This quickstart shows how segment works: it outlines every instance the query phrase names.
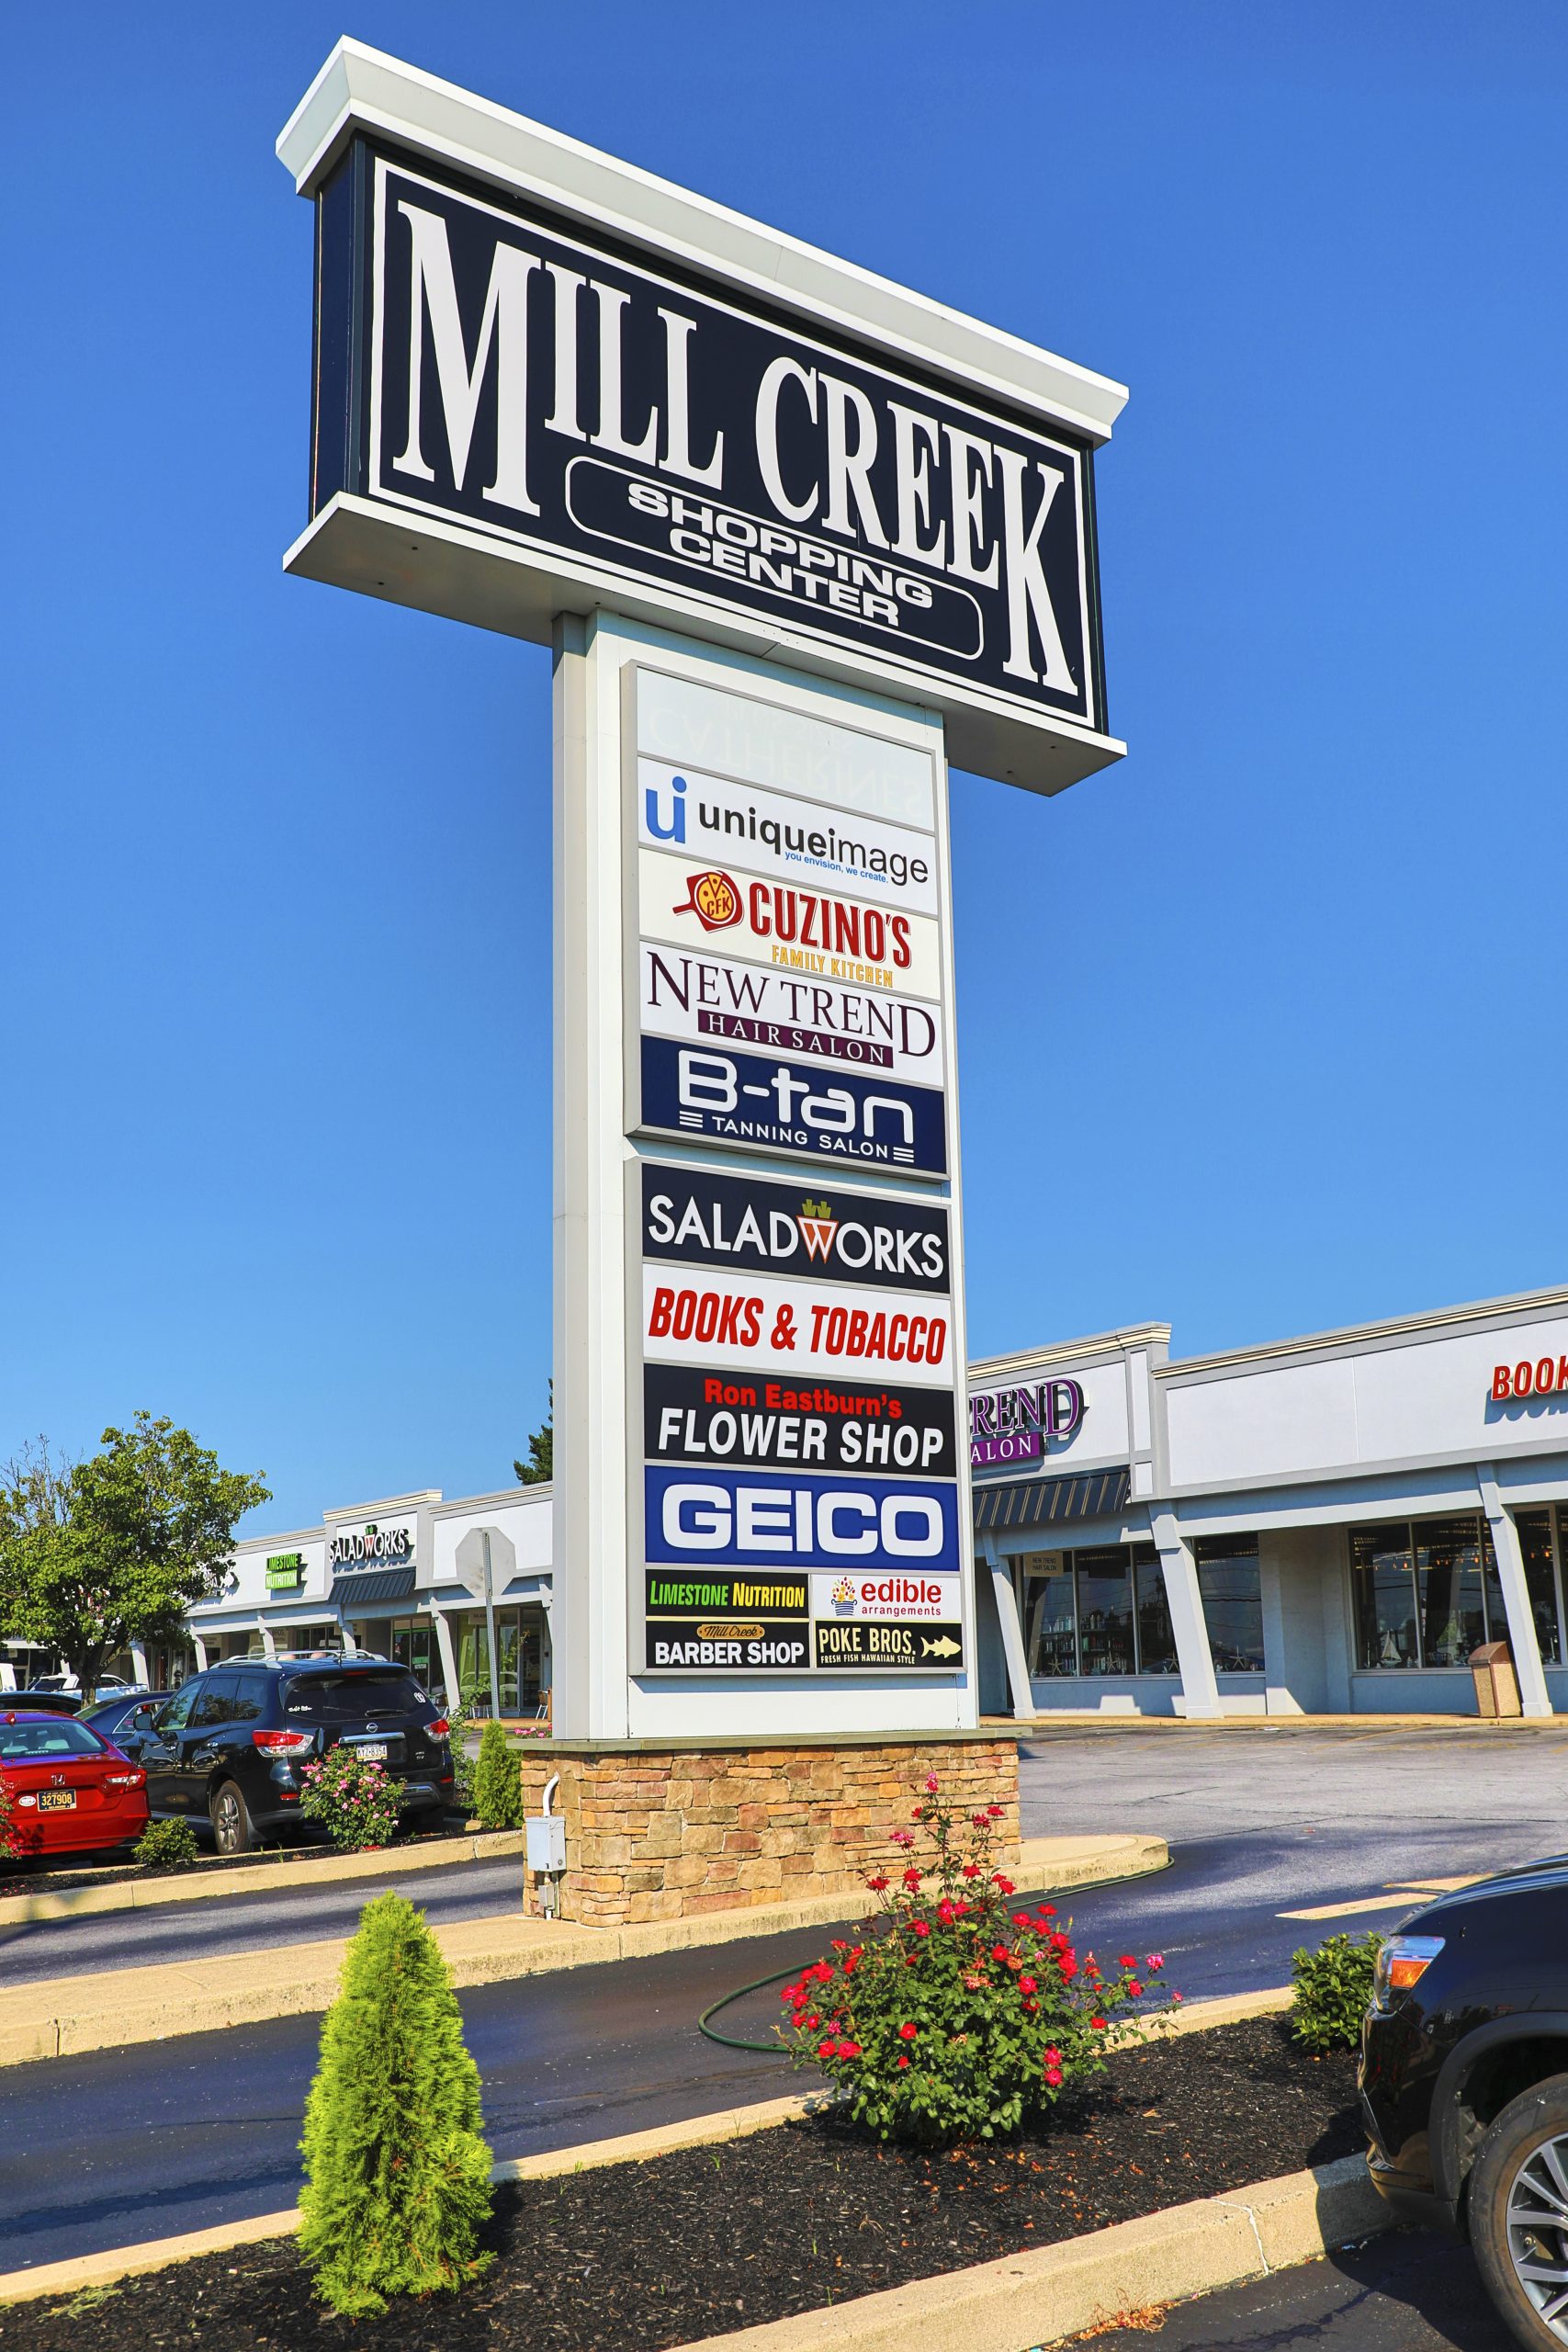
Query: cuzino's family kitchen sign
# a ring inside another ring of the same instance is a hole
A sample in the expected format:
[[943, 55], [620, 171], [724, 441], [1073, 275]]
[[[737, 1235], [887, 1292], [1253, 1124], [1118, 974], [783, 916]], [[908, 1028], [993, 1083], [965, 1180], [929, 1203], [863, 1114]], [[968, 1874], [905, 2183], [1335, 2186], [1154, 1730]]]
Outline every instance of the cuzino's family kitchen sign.
[[553, 605], [592, 604], [596, 582], [616, 602], [637, 582], [669, 614], [672, 597], [787, 627], [801, 641], [829, 641], [1030, 714], [1103, 732], [1090, 449], [1085, 442], [905, 376], [740, 294], [633, 258], [605, 235], [357, 137], [320, 190], [312, 514], [342, 492], [407, 514], [409, 581], [362, 582], [424, 601], [416, 518], [439, 517], [550, 573]]

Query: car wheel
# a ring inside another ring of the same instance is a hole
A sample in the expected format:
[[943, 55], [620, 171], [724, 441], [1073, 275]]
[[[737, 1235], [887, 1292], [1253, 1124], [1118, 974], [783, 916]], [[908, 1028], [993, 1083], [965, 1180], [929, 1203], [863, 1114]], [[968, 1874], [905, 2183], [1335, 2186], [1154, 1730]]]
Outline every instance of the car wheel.
[[1481, 2144], [1469, 2184], [1470, 2238], [1492, 2301], [1520, 2344], [1540, 2352], [1568, 2346], [1568, 2074], [1549, 2077], [1516, 2098], [1495, 2120]]
[[221, 1855], [240, 1855], [250, 1850], [254, 1842], [253, 1824], [243, 1794], [233, 1781], [224, 1781], [210, 1800], [209, 1812], [217, 1850]]

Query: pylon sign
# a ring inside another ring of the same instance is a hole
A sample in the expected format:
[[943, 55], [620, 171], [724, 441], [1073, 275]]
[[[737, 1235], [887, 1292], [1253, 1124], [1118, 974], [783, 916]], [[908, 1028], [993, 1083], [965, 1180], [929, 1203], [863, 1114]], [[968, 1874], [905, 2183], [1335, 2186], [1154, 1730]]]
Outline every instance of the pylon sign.
[[976, 1719], [975, 1623], [965, 1450], [958, 1443], [964, 1356], [947, 763], [1053, 793], [1121, 754], [1106, 726], [1092, 464], [1125, 397], [1119, 386], [355, 43], [341, 41], [278, 141], [318, 222], [310, 522], [286, 560], [289, 570], [556, 648], [556, 1608], [558, 1728], [575, 1736], [940, 1726]]

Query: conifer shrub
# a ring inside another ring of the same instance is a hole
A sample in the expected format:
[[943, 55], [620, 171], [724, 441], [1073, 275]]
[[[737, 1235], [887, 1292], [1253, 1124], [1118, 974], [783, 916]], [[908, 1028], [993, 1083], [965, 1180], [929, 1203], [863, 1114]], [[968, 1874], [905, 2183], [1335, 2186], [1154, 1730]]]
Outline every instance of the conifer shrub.
[[491, 2152], [483, 2138], [479, 2073], [466, 2047], [449, 1971], [422, 1914], [401, 1896], [389, 1893], [368, 1903], [345, 1956], [339, 1994], [323, 2022], [318, 2070], [309, 2096], [301, 2144], [307, 2177], [301, 2199], [300, 2246], [320, 2297], [335, 2313], [354, 2317], [380, 2312], [390, 2295], [456, 2293], [491, 2259], [478, 2245], [491, 2209]]
[[1295, 1998], [1291, 2022], [1293, 2038], [1315, 2053], [1358, 2046], [1363, 2015], [1371, 2003], [1375, 1963], [1382, 1938], [1373, 1930], [1359, 1939], [1345, 1933], [1329, 1936], [1314, 1952], [1301, 1947], [1292, 1955]]
[[487, 1831], [521, 1827], [524, 1816], [519, 1760], [509, 1747], [505, 1732], [497, 1721], [490, 1721], [483, 1729], [473, 1773], [473, 1803], [475, 1815]]
[[184, 1820], [172, 1819], [150, 1822], [133, 1849], [133, 1860], [149, 1870], [174, 1871], [194, 1865], [198, 1859], [198, 1848], [189, 1823]]

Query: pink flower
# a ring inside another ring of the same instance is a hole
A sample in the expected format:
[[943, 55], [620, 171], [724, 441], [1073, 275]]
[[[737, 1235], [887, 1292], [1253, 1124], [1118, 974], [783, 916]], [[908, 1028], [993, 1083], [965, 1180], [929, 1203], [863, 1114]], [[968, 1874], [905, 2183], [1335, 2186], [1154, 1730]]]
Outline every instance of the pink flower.
[[1183, 1999], [1183, 1995], [1179, 1991], [1173, 1991], [1171, 1996], [1173, 2003], [1180, 2003]]
[[939, 1792], [939, 1781], [936, 1774], [929, 1774], [926, 1779], [924, 1785], [927, 1793], [933, 1795]]
[[937, 1906], [937, 1918], [942, 1925], [951, 1925], [956, 1916], [953, 1902], [945, 1898]]
[[1147, 1956], [1145, 1965], [1150, 1973], [1157, 1973], [1164, 1968], [1164, 1955], [1159, 1953], [1152, 1953]]
[[907, 2021], [900, 2025], [898, 2031], [899, 2038], [907, 2041], [911, 2041], [918, 2037], [919, 2028], [914, 2022]]
[[912, 1846], [914, 1840], [911, 1833], [908, 1829], [899, 1828], [891, 1832], [891, 1840], [897, 1845], [907, 1848]]
[[1063, 2080], [1062, 2072], [1057, 2068], [1047, 2068], [1044, 2074], [1044, 2079], [1047, 2086], [1053, 2089], [1060, 2087]]

